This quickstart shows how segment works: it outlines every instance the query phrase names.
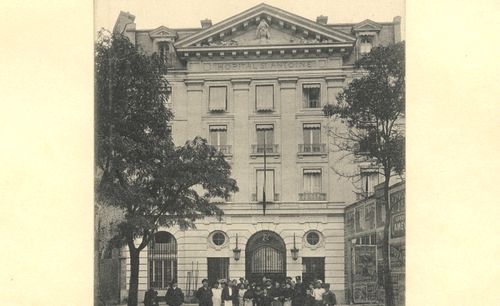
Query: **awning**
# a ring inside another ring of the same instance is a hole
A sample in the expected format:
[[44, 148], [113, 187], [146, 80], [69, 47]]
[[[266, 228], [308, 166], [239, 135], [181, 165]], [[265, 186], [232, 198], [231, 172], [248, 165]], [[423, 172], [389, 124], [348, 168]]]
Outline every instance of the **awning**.
[[209, 127], [210, 131], [225, 131], [227, 130], [227, 126], [223, 125], [212, 125]]
[[320, 84], [303, 84], [303, 88], [320, 88]]
[[274, 89], [273, 85], [257, 85], [256, 88], [256, 106], [257, 110], [266, 111], [273, 110], [274, 106]]
[[275, 127], [271, 124], [260, 124], [256, 126], [256, 130], [262, 131], [260, 130], [273, 130], [274, 128]]
[[226, 93], [227, 91], [225, 86], [218, 86], [216, 87], [209, 87], [209, 109], [212, 111], [225, 111], [226, 109]]
[[322, 170], [320, 169], [304, 169], [304, 172], [302, 173], [307, 174], [321, 174]]
[[305, 129], [321, 129], [321, 124], [315, 123], [311, 123], [309, 124], [304, 124], [303, 127]]

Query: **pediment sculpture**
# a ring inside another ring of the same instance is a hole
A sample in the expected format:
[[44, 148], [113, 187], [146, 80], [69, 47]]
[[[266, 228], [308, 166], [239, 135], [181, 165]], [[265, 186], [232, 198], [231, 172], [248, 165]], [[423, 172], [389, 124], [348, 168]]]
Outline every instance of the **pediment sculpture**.
[[265, 39], [269, 39], [271, 38], [269, 30], [269, 26], [265, 20], [261, 20], [257, 28], [256, 33], [256, 38], [258, 39], [267, 38]]

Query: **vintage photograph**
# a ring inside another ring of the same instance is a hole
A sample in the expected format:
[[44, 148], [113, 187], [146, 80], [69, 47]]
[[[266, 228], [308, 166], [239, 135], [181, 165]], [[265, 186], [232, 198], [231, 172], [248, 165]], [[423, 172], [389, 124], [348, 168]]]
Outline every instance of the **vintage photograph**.
[[369, 3], [340, 0], [296, 3], [292, 1], [236, 1], [129, 1], [95, 0], [95, 102], [94, 305], [255, 306], [405, 305], [405, 169], [405, 73], [404, 0], [374, 0]]

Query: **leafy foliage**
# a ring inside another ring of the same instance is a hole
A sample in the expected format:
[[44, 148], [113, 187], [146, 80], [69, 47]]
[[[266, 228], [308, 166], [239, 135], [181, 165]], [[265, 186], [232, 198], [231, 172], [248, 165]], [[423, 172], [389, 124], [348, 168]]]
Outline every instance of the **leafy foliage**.
[[238, 190], [235, 180], [230, 178], [230, 166], [224, 159], [223, 155], [218, 152], [203, 139], [197, 138], [180, 147], [175, 147], [171, 138], [169, 124], [173, 116], [166, 106], [167, 94], [164, 89], [168, 84], [164, 78], [165, 69], [160, 58], [155, 55], [149, 56], [142, 53], [125, 37], [119, 34], [106, 35], [102, 32], [96, 47], [96, 95], [95, 99], [96, 119], [96, 165], [102, 173], [101, 178], [96, 187], [96, 194], [99, 199], [125, 210], [125, 221], [119, 225], [118, 240], [130, 244], [136, 238], [141, 237], [142, 241], [137, 250], [144, 248], [158, 227], [178, 225], [185, 227], [193, 227], [195, 220], [207, 215], [222, 215], [222, 211], [209, 200], [217, 197], [228, 198], [231, 193]]
[[327, 104], [323, 110], [326, 116], [342, 119], [349, 127], [348, 139], [358, 145], [345, 146], [357, 154], [363, 154], [374, 160], [383, 167], [400, 174], [404, 173], [404, 148], [405, 138], [404, 133], [405, 95], [405, 67], [404, 42], [384, 47], [376, 47], [368, 54], [359, 60], [356, 65], [362, 72], [362, 76], [353, 80], [337, 97], [338, 104]]

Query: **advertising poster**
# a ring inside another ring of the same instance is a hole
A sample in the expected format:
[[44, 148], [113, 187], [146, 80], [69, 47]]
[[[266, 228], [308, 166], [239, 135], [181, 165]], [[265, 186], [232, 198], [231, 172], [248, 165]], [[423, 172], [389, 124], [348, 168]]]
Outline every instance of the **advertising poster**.
[[401, 269], [405, 267], [405, 246], [406, 245], [403, 244], [399, 245], [391, 245], [390, 248], [390, 265], [391, 269]]
[[395, 192], [390, 195], [390, 201], [392, 209], [392, 213], [396, 213], [401, 212], [405, 210], [405, 195], [404, 190], [400, 190], [402, 191]]
[[405, 235], [405, 213], [400, 213], [392, 216], [391, 229], [391, 237], [393, 238], [404, 237]]
[[356, 303], [364, 303], [368, 302], [367, 297], [367, 288], [366, 284], [355, 284], [354, 287], [354, 296], [353, 296], [355, 304]]
[[346, 212], [346, 233], [347, 235], [351, 235], [354, 234], [354, 210], [350, 210]]
[[370, 230], [375, 228], [375, 203], [369, 203], [371, 204], [367, 204], [365, 208], [365, 220], [366, 228]]
[[376, 202], [376, 226], [379, 227], [383, 227], [385, 223], [385, 210], [384, 203], [383, 199], [377, 199]]
[[376, 246], [355, 246], [354, 251], [354, 281], [366, 281], [370, 280], [375, 281], [377, 280], [377, 273], [376, 250]]

